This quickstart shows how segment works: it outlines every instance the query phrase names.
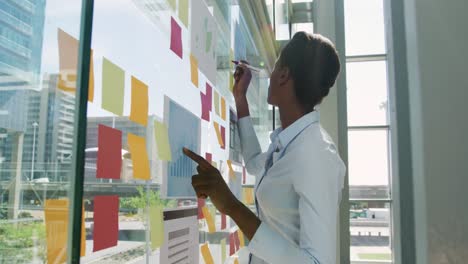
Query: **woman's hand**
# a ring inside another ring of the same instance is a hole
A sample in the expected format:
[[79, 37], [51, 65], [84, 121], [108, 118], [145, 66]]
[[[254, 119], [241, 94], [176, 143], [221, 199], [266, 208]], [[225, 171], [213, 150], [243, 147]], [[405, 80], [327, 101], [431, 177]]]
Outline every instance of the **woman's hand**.
[[199, 174], [192, 176], [192, 185], [194, 188], [198, 198], [206, 199], [208, 196], [217, 209], [222, 213], [228, 215], [232, 212], [239, 203], [236, 197], [232, 193], [220, 173], [219, 170], [214, 167], [205, 159], [186, 148], [183, 148], [183, 153], [194, 161], [198, 163], [197, 170]]
[[242, 60], [240, 64], [238, 64], [234, 73], [234, 79], [235, 81], [233, 89], [233, 94], [235, 98], [244, 98], [246, 95], [252, 76], [252, 74], [249, 68], [248, 68], [243, 64], [248, 64], [248, 62]]

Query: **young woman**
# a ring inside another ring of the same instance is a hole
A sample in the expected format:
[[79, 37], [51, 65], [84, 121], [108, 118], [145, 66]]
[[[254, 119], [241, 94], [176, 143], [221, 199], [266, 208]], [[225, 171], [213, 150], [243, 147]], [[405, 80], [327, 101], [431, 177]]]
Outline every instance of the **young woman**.
[[317, 107], [328, 94], [337, 77], [340, 67], [337, 51], [332, 43], [322, 36], [298, 32], [283, 49], [271, 75], [268, 97], [268, 103], [278, 107], [282, 126], [271, 134], [271, 145], [266, 153], [262, 153], [249, 116], [249, 108], [246, 95], [251, 78], [251, 71], [240, 63], [235, 72], [234, 96], [237, 108], [239, 131], [243, 158], [248, 172], [256, 176], [255, 197], [257, 208], [257, 215], [243, 205], [231, 192], [217, 169], [201, 157], [187, 149], [183, 150], [185, 154], [198, 163], [198, 174], [192, 177], [192, 184], [198, 197], [209, 197], [219, 211], [230, 216], [250, 241], [248, 248], [250, 252], [249, 263], [293, 264], [304, 263], [336, 263], [336, 246], [338, 211], [342, 188], [344, 183], [345, 167], [331, 139], [320, 125]]

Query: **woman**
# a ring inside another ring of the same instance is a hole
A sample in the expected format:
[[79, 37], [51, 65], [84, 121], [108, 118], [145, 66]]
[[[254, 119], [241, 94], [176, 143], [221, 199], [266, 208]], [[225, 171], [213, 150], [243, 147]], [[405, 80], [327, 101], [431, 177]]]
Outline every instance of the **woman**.
[[257, 215], [244, 206], [231, 192], [217, 169], [213, 167], [201, 157], [186, 149], [183, 152], [198, 163], [198, 174], [192, 177], [192, 184], [198, 197], [209, 197], [219, 211], [230, 216], [250, 241], [248, 246], [250, 263], [279, 263], [283, 264], [310, 263], [336, 263], [336, 245], [338, 210], [342, 188], [344, 183], [345, 166], [339, 156], [331, 139], [319, 124], [319, 114], [316, 108], [328, 94], [338, 75], [340, 66], [337, 51], [329, 40], [321, 36], [298, 32], [283, 49], [271, 75], [268, 97], [268, 103], [278, 107], [282, 126], [271, 134], [271, 145], [266, 153], [262, 153], [249, 116], [249, 108], [246, 95], [251, 78], [251, 73], [248, 68], [241, 64], [237, 67], [235, 74], [234, 95], [237, 108], [239, 131], [243, 158], [248, 172], [256, 176], [255, 198], [257, 207]]

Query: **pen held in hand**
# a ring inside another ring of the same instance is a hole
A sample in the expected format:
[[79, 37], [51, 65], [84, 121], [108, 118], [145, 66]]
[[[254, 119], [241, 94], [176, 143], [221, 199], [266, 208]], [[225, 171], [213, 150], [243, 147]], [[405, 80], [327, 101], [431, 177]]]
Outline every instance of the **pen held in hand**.
[[248, 68], [253, 71], [258, 72], [262, 71], [262, 69], [258, 68], [255, 67], [248, 64], [247, 64], [237, 61], [232, 60], [231, 62], [235, 64], [235, 65], [239, 65], [240, 64]]

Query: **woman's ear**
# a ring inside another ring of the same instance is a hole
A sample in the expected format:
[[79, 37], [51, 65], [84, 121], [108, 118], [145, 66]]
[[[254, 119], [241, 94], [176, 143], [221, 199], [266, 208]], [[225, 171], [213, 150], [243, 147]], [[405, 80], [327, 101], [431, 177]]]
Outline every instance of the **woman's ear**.
[[279, 82], [280, 86], [284, 86], [290, 79], [290, 73], [288, 68], [286, 67], [281, 67], [281, 69], [279, 69]]

